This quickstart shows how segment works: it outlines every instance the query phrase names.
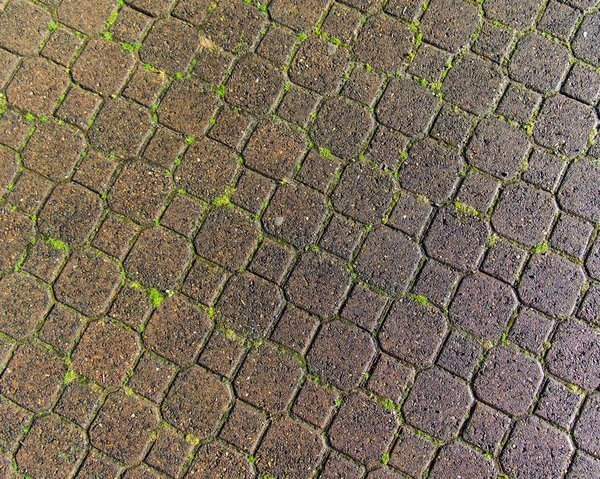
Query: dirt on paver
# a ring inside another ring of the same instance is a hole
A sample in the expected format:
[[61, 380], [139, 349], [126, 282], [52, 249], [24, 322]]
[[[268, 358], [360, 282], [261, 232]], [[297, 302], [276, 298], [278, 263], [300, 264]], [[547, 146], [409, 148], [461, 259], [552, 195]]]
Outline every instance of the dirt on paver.
[[594, 0], [0, 0], [0, 478], [21, 479], [600, 479], [600, 142], [597, 138], [600, 92], [600, 13]]

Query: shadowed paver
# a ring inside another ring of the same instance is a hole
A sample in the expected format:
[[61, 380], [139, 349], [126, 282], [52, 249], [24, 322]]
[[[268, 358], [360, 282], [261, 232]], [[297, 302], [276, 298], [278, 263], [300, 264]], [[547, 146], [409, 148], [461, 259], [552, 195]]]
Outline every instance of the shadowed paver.
[[0, 0], [0, 479], [600, 479], [600, 143], [597, 138], [600, 92], [600, 13], [594, 0]]

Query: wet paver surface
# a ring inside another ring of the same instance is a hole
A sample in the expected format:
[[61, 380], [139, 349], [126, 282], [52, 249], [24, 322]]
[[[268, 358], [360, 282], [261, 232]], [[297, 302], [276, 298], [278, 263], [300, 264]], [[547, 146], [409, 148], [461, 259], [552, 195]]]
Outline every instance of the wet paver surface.
[[596, 142], [600, 93], [600, 13], [594, 0], [0, 0], [0, 478], [248, 479], [600, 479], [600, 143]]

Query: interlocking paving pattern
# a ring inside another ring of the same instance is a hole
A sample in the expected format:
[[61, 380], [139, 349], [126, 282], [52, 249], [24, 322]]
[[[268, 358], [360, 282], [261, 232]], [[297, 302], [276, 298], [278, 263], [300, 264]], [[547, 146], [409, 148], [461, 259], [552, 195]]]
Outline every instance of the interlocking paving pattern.
[[600, 471], [600, 145], [597, 135], [600, 93], [600, 14], [596, 0], [0, 0], [0, 478], [260, 479], [599, 479]]

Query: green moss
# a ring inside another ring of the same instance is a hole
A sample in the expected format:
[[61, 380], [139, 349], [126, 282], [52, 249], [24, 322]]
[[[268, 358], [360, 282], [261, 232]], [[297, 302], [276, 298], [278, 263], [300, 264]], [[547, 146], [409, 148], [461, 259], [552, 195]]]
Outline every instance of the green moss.
[[66, 384], [70, 383], [78, 377], [76, 373], [74, 371], [70, 370], [68, 370], [65, 375], [63, 379], [63, 383]]
[[386, 453], [382, 454], [381, 460], [382, 464], [387, 465], [390, 459], [390, 455], [387, 451]]
[[478, 216], [479, 212], [473, 207], [465, 204], [455, 200], [454, 204], [455, 208], [459, 211], [473, 216]]
[[149, 294], [153, 305], [153, 307], [157, 308], [163, 302], [164, 298], [164, 297], [157, 289], [153, 288], [149, 290]]
[[51, 245], [54, 248], [60, 250], [69, 251], [69, 246], [65, 243], [59, 239], [53, 238], [49, 238], [48, 240], [47, 238], [47, 243]]
[[540, 253], [547, 252], [549, 249], [549, 245], [547, 241], [544, 241], [544, 242], [534, 247], [532, 250], [533, 253]]
[[187, 442], [190, 444], [196, 445], [200, 443], [200, 439], [197, 437], [191, 434], [187, 434], [185, 438], [186, 442]]
[[230, 199], [230, 195], [229, 193], [225, 193], [225, 194], [219, 197], [215, 198], [212, 202], [213, 205], [217, 207], [222, 207], [227, 206], [231, 203]]
[[329, 149], [321, 147], [319, 147], [318, 150], [320, 155], [321, 155], [324, 157], [332, 159], [334, 156]]
[[57, 24], [53, 22], [48, 25], [48, 29], [51, 31], [55, 31], [58, 27], [58, 25]]
[[423, 305], [429, 305], [430, 303], [428, 299], [424, 296], [420, 295], [412, 295], [413, 300], [414, 299], [418, 302]]
[[142, 44], [130, 44], [126, 42], [122, 42], [122, 47], [126, 50], [131, 52], [135, 52], [139, 50], [141, 48]]

